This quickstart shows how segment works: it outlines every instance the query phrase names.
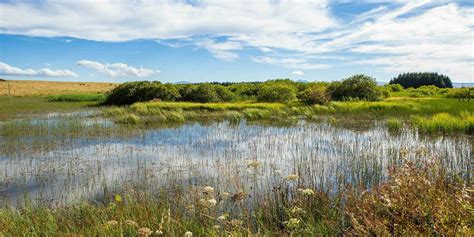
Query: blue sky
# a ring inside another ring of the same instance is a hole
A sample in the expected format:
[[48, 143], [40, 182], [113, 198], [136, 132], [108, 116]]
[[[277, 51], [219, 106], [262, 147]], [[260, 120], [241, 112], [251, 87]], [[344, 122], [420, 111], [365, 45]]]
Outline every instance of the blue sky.
[[0, 0], [0, 77], [8, 79], [121, 82], [139, 80], [157, 80], [165, 82], [189, 81], [193, 82], [214, 81], [260, 81], [275, 78], [291, 78], [295, 80], [322, 81], [338, 80], [356, 73], [363, 73], [376, 77], [378, 81], [387, 81], [402, 72], [415, 71], [435, 71], [448, 75], [456, 82], [474, 82], [474, 50], [473, 46], [474, 24], [474, 5], [469, 2], [435, 1], [302, 1], [156, 1], [12, 1]]

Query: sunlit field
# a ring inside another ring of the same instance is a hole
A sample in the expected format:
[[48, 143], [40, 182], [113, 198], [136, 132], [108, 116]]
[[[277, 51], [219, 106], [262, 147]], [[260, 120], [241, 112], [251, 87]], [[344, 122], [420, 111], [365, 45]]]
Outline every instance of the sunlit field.
[[[20, 97], [10, 96], [0, 97], [3, 112], [0, 118], [0, 232], [9, 235], [26, 235], [41, 236], [79, 234], [86, 236], [101, 235], [177, 236], [192, 233], [199, 236], [246, 235], [316, 235], [416, 233], [422, 234], [445, 233], [468, 235], [472, 233], [472, 159], [474, 102], [440, 97], [389, 97], [380, 101], [333, 101], [325, 105], [309, 105], [297, 102], [287, 103], [272, 103], [251, 101], [208, 103], [153, 101], [136, 103], [126, 106], [102, 106], [105, 95], [85, 90], [83, 93]], [[427, 218], [431, 224], [421, 221]]]

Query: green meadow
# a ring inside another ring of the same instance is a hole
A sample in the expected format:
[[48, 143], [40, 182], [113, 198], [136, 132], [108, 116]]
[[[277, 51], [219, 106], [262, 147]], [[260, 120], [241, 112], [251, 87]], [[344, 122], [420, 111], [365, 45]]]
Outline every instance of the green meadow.
[[[376, 87], [366, 98], [342, 96], [334, 100], [338, 93], [352, 93], [330, 84], [301, 85], [278, 81], [260, 85], [263, 92], [252, 92], [252, 85], [242, 84], [225, 86], [197, 85], [134, 84], [124, 89], [118, 86], [106, 93], [88, 92], [33, 96], [0, 96], [0, 163], [9, 170], [0, 171], [0, 236], [246, 236], [421, 235], [472, 235], [474, 226], [472, 207], [472, 150], [474, 130], [474, 101], [464, 97], [464, 89], [441, 89], [431, 88], [390, 90], [385, 87]], [[162, 97], [151, 99], [145, 95], [149, 89]], [[270, 90], [291, 91], [283, 96]], [[143, 90], [136, 95], [129, 92]], [[120, 103], [111, 103], [111, 97]]]

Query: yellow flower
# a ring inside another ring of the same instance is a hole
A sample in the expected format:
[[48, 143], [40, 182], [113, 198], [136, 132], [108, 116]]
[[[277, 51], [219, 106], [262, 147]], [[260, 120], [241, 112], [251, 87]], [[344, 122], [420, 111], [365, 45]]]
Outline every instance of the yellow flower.
[[288, 180], [293, 181], [298, 179], [300, 177], [296, 174], [291, 174], [293, 175], [289, 175], [285, 178]]
[[310, 196], [315, 194], [313, 190], [311, 189], [305, 189], [301, 192], [305, 195]]
[[153, 232], [148, 228], [141, 228], [139, 229], [138, 230], [138, 235], [140, 236], [144, 236], [146, 237], [152, 234]]
[[299, 220], [295, 218], [291, 218], [287, 223], [287, 225], [288, 227], [293, 229], [299, 227], [300, 223], [300, 220]]
[[291, 209], [291, 213], [294, 214], [304, 214], [305, 212], [302, 208], [298, 207], [295, 207]]
[[185, 232], [185, 237], [192, 237], [193, 235], [194, 234], [190, 231], [186, 231], [188, 232]]
[[117, 194], [116, 196], [115, 194], [114, 200], [115, 198], [115, 202], [119, 203], [122, 202], [122, 197], [121, 196]]

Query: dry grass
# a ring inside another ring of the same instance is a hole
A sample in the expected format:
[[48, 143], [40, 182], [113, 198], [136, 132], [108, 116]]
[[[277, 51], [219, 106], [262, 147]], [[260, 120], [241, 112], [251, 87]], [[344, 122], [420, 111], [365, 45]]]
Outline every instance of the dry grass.
[[87, 82], [64, 82], [42, 81], [27, 81], [7, 80], [5, 81], [0, 81], [0, 96], [4, 95], [19, 96], [38, 96], [45, 95], [68, 94], [91, 93], [103, 93], [108, 91], [113, 88], [118, 84], [114, 83], [109, 83]]

